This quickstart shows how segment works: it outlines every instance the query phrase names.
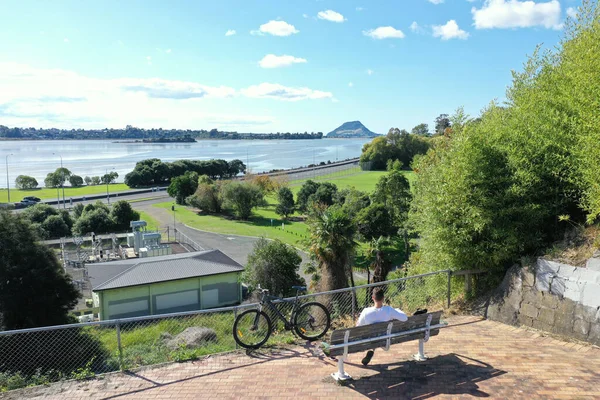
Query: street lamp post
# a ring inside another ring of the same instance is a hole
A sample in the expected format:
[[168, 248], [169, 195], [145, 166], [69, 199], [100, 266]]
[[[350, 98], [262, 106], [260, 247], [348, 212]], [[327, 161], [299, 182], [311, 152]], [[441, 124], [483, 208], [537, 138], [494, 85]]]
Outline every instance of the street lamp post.
[[[66, 209], [65, 195], [64, 190], [64, 175], [63, 160], [61, 155], [59, 155], [61, 162], [61, 184], [63, 199], [63, 208]], [[58, 203], [60, 206], [60, 195], [58, 198]], [[53, 153], [54, 155], [58, 155], [59, 154]], [[57, 187], [57, 191], [58, 193], [58, 189]]]
[[[110, 204], [109, 188], [109, 184], [110, 178], [108, 175], [108, 169], [105, 170], [105, 175], [107, 195], [107, 203]], [[111, 171], [115, 169], [113, 168], [111, 168]]]
[[13, 155], [12, 153], [7, 155], [6, 156], [6, 171], [7, 183], [8, 199], [8, 203], [10, 203], [10, 191], [9, 178], [8, 161], [8, 157]]

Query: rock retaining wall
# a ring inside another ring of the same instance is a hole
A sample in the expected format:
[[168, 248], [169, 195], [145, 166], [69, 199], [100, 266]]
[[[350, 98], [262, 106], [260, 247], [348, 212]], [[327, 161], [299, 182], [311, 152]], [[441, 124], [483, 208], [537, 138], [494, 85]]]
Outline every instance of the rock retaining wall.
[[487, 318], [516, 326], [523, 325], [600, 345], [600, 267], [600, 258], [592, 258], [587, 264], [587, 268], [580, 268], [542, 259], [538, 259], [535, 265], [531, 267], [514, 266], [508, 271], [503, 282], [491, 297], [487, 310]]

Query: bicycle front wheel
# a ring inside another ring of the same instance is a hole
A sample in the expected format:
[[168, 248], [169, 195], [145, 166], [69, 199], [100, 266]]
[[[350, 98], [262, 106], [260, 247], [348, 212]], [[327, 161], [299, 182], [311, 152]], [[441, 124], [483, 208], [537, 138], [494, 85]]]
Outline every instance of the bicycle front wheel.
[[268, 339], [271, 333], [272, 324], [269, 318], [264, 312], [256, 310], [248, 310], [238, 315], [235, 320], [233, 328], [233, 336], [237, 344], [245, 348], [254, 349], [261, 347]]
[[320, 303], [316, 302], [310, 302], [301, 306], [294, 315], [294, 329], [297, 334], [304, 339], [311, 341], [318, 339], [324, 335], [329, 328], [331, 320], [330, 315], [326, 307]]

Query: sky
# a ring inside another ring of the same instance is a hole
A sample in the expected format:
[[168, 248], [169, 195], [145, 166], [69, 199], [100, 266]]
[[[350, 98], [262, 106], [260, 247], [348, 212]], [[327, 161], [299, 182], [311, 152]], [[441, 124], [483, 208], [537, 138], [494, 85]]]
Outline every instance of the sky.
[[0, 0], [0, 124], [7, 126], [57, 128], [123, 128], [128, 125], [146, 128], [181, 129], [217, 129], [244, 132], [328, 132], [347, 121], [359, 120], [374, 132], [385, 133], [392, 127], [410, 129], [420, 123], [428, 123], [432, 131], [435, 117], [442, 113], [452, 114], [461, 105], [469, 115], [476, 116], [494, 99], [504, 101], [507, 86], [511, 84], [511, 70], [519, 70], [537, 45], [553, 49], [561, 39], [563, 23], [567, 17], [576, 18], [577, 0], [524, 1], [510, 0], [323, 0], [292, 1], [270, 0], [211, 1], [199, 0], [58, 1]]

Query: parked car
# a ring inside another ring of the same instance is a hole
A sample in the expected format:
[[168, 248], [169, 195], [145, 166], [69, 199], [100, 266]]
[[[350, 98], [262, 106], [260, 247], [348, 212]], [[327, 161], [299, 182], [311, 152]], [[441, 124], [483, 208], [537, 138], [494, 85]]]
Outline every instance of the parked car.
[[37, 202], [41, 201], [41, 199], [37, 197], [33, 196], [25, 196], [22, 201], [32, 201], [37, 203]]
[[[27, 207], [32, 206], [37, 204], [37, 202], [36, 201], [23, 199], [20, 203], [20, 206], [23, 207]], [[17, 203], [15, 203], [16, 208], [17, 207]]]

